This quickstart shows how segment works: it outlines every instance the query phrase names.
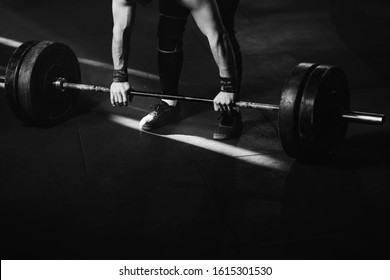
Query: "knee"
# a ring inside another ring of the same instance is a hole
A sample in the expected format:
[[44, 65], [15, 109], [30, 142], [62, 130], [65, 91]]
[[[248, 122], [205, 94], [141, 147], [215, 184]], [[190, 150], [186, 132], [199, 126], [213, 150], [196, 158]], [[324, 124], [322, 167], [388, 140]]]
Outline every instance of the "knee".
[[164, 52], [172, 53], [177, 52], [182, 50], [182, 41], [184, 34], [185, 29], [185, 25], [187, 20], [186, 18], [179, 18], [162, 15], [160, 16], [158, 27], [158, 47], [159, 51]]

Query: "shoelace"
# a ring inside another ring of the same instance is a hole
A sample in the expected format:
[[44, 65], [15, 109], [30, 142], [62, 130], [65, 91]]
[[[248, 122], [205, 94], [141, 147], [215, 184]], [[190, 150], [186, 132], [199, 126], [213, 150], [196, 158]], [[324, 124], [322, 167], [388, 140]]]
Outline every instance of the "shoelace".
[[166, 109], [166, 106], [165, 105], [160, 103], [161, 104], [155, 104], [148, 107], [153, 110], [150, 114], [154, 116], [155, 116]]

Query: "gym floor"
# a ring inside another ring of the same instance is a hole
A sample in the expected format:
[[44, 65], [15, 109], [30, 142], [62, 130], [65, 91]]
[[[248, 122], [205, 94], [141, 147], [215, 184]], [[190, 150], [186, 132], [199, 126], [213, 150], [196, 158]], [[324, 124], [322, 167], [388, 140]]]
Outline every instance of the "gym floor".
[[[350, 124], [344, 147], [332, 163], [308, 164], [292, 160], [283, 152], [278, 134], [276, 113], [254, 110], [243, 110], [244, 131], [239, 139], [222, 142], [212, 141], [212, 132], [217, 123], [217, 115], [209, 104], [181, 103], [182, 113], [179, 121], [152, 133], [138, 131], [138, 122], [157, 100], [149, 98], [135, 98], [128, 108], [111, 107], [107, 94], [83, 93], [78, 100], [76, 116], [50, 129], [24, 125], [13, 116], [7, 104], [4, 89], [0, 89], [0, 172], [2, 226], [1, 259], [388, 259], [390, 246], [388, 225], [390, 218], [390, 123], [380, 126]], [[387, 65], [390, 61], [390, 1], [369, 0], [299, 0], [242, 0], [236, 19], [237, 36], [241, 44], [244, 66], [242, 100], [278, 104], [283, 83], [292, 67], [302, 61], [337, 65], [345, 70], [350, 81], [352, 109], [382, 113], [390, 117], [390, 73]], [[111, 1], [71, 0], [63, 2], [46, 0], [7, 0], [0, 3], [0, 67], [3, 72], [11, 54], [19, 43], [29, 40], [61, 41], [71, 46], [79, 58], [82, 71], [82, 82], [108, 86], [111, 80]], [[133, 36], [130, 63], [130, 78], [134, 88], [159, 91], [156, 57], [158, 11], [155, 3], [144, 8], [139, 7]], [[187, 27], [184, 45], [185, 59], [180, 86], [181, 94], [213, 98], [218, 89], [218, 74], [206, 40], [191, 19]]]

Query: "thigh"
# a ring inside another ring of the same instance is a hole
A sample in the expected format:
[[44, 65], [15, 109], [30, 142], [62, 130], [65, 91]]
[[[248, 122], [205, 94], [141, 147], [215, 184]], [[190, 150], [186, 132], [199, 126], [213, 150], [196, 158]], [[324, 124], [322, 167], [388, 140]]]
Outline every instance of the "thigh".
[[223, 26], [217, 5], [215, 0], [178, 0], [178, 2], [189, 10], [197, 25], [201, 32], [209, 38], [218, 34], [220, 30], [223, 30]]
[[176, 52], [182, 49], [182, 40], [184, 35], [187, 19], [189, 14], [189, 10], [180, 5], [174, 0], [159, 0], [159, 9], [160, 11], [157, 34], [159, 39], [158, 46], [159, 50], [165, 52]]
[[177, 0], [160, 0], [159, 3], [159, 9], [160, 15], [164, 15], [165, 16], [178, 18], [185, 19], [187, 18], [190, 12], [189, 10], [178, 3]]

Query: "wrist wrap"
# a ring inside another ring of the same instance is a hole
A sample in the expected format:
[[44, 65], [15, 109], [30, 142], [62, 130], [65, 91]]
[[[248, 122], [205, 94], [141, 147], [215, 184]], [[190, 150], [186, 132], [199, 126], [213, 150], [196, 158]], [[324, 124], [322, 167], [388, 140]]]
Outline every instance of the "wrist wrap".
[[233, 78], [226, 78], [220, 77], [220, 82], [221, 90], [222, 92], [235, 93], [236, 91], [236, 80]]
[[122, 69], [120, 70], [114, 70], [113, 73], [113, 82], [118, 82], [122, 83], [124, 82], [128, 82], [128, 75], [127, 70]]

